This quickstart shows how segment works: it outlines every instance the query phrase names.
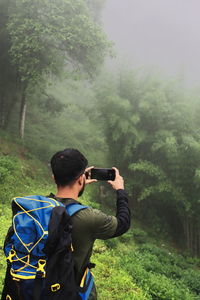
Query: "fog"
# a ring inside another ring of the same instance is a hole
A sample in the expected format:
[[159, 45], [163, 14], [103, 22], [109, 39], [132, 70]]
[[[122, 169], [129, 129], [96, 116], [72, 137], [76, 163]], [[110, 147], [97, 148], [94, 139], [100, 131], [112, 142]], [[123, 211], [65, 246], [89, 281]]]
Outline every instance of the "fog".
[[200, 61], [199, 57], [200, 49], [200, 4], [199, 0], [107, 0], [103, 14], [103, 22], [105, 30], [108, 36], [115, 44], [115, 48], [118, 54], [114, 64], [118, 61], [126, 61], [130, 65], [134, 67], [142, 67], [160, 70], [168, 76], [179, 76], [184, 80], [187, 85], [200, 85]]

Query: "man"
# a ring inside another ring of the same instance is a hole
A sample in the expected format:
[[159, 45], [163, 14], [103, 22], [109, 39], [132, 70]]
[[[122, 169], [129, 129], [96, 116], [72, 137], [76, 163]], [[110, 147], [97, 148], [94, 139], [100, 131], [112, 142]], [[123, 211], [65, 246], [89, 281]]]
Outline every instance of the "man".
[[[90, 258], [92, 254], [93, 245], [96, 239], [107, 239], [119, 236], [126, 232], [130, 226], [130, 211], [128, 205], [128, 200], [126, 192], [124, 190], [124, 180], [120, 175], [118, 169], [114, 168], [116, 176], [114, 181], [108, 181], [108, 182], [116, 192], [117, 196], [117, 208], [116, 217], [107, 215], [100, 211], [89, 207], [76, 213], [72, 218], [73, 231], [72, 232], [72, 240], [74, 252], [75, 271], [77, 284], [80, 284], [81, 280], [86, 269], [90, 262]], [[86, 177], [86, 171], [88, 174], [93, 167], [87, 168], [88, 161], [77, 149], [66, 149], [58, 152], [51, 158], [51, 166], [54, 179], [57, 186], [57, 190], [56, 194], [50, 194], [49, 197], [56, 199], [66, 205], [76, 202], [79, 203], [77, 200], [83, 193], [86, 185], [97, 181]], [[89, 296], [89, 300], [96, 300], [97, 298], [95, 286]]]

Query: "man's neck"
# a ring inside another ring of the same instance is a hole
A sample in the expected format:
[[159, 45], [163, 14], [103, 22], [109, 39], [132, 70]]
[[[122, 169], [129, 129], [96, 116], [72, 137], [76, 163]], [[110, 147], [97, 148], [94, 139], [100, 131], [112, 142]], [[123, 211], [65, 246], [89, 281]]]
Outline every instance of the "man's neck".
[[70, 198], [76, 200], [78, 199], [78, 193], [75, 191], [71, 189], [64, 187], [58, 187], [57, 190], [56, 197], [61, 198]]

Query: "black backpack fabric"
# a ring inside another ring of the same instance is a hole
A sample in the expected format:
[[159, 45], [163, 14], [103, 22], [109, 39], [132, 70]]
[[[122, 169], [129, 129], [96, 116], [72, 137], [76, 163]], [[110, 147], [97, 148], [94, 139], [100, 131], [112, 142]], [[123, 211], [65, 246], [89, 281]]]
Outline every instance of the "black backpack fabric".
[[45, 254], [48, 258], [47, 263], [45, 282], [45, 295], [48, 300], [66, 299], [75, 300], [80, 300], [81, 298], [79, 295], [76, 283], [75, 282], [74, 266], [71, 235], [72, 226], [70, 220], [70, 216], [66, 213], [66, 209], [62, 207], [56, 207], [52, 212], [52, 214], [49, 225], [49, 233], [47, 242], [44, 249]]

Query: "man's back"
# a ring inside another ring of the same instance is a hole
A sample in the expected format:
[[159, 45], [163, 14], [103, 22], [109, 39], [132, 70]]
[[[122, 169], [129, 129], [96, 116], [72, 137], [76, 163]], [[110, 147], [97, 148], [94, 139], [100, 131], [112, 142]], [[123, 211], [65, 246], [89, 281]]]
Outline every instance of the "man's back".
[[[117, 217], [108, 215], [97, 209], [89, 207], [76, 213], [72, 218], [72, 223], [73, 227], [72, 234], [72, 240], [74, 252], [75, 272], [77, 285], [78, 283], [79, 285], [85, 270], [88, 266], [90, 264], [90, 260], [92, 253], [93, 246], [96, 239], [100, 239], [105, 240], [122, 234], [127, 231], [130, 225], [130, 212], [128, 207], [127, 196], [126, 192], [123, 190], [119, 190], [117, 193]], [[71, 203], [78, 202], [72, 199], [66, 198], [59, 198], [51, 194], [51, 196], [60, 201], [65, 205], [69, 205]], [[96, 297], [92, 296], [88, 299], [96, 299]]]
[[[83, 273], [90, 262], [90, 258], [92, 254], [93, 245], [96, 239], [109, 239], [115, 234], [117, 226], [117, 218], [113, 216], [107, 215], [98, 209], [94, 209], [90, 207], [80, 211], [75, 214], [72, 218], [72, 223], [73, 227], [72, 234], [72, 240], [74, 252], [74, 256], [76, 276], [77, 284], [81, 281]], [[65, 205], [75, 202], [71, 199], [60, 199], [54, 196], [54, 198], [60, 201]]]

